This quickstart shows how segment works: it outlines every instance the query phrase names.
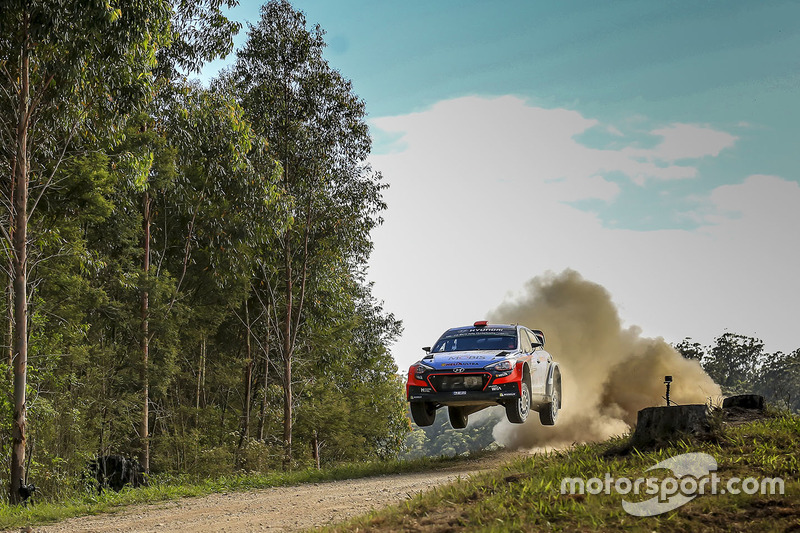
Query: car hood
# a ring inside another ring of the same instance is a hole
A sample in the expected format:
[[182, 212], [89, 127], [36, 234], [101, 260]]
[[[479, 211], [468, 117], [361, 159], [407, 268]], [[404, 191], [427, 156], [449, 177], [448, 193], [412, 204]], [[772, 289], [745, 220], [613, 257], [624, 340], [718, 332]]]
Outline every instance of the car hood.
[[472, 369], [479, 370], [491, 363], [500, 361], [507, 357], [516, 355], [516, 352], [491, 350], [486, 351], [451, 352], [434, 354], [430, 358], [425, 358], [420, 362], [437, 370], [447, 370], [460, 367], [466, 369]]

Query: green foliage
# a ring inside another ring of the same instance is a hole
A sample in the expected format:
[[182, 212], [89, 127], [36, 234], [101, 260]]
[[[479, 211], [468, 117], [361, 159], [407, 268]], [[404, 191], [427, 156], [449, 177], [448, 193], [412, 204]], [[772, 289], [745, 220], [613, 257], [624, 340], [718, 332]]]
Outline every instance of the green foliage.
[[[128, 3], [118, 8], [104, 2], [89, 3], [75, 0], [59, 2], [36, 0], [27, 2], [9, 1], [3, 3], [3, 15], [0, 19], [0, 65], [5, 75], [2, 80], [9, 96], [17, 91], [11, 86], [20, 80], [23, 54], [30, 54], [31, 119], [36, 121], [38, 156], [32, 162], [45, 169], [49, 162], [57, 159], [65, 141], [73, 138], [108, 139], [124, 122], [126, 114], [145, 103], [152, 97], [153, 79], [149, 72], [156, 66], [155, 50], [167, 42], [169, 8], [166, 2], [159, 0]], [[16, 103], [14, 97], [0, 101], [3, 118], [11, 117], [8, 113]], [[4, 144], [14, 140], [4, 135]]]
[[[142, 293], [147, 293], [149, 417], [153, 474], [225, 476], [241, 470], [264, 472], [281, 467], [283, 388], [297, 383], [293, 406], [295, 467], [315, 465], [311, 442], [318, 442], [321, 465], [395, 458], [409, 429], [402, 385], [388, 348], [402, 327], [373, 297], [364, 270], [372, 245], [370, 235], [384, 208], [381, 178], [365, 163], [370, 149], [364, 106], [347, 81], [324, 61], [322, 29], [305, 30], [305, 18], [285, 2], [269, 2], [234, 71], [206, 88], [182, 78], [206, 61], [229, 53], [238, 24], [223, 17], [224, 0], [162, 2], [149, 0], [134, 4], [63, 2], [6, 2], [0, 22], [0, 64], [6, 96], [15, 93], [22, 44], [31, 45], [31, 101], [36, 103], [36, 149], [31, 168], [30, 269], [28, 481], [36, 484], [44, 500], [66, 499], [82, 489], [81, 475], [91, 457], [108, 454], [136, 455], [140, 448], [139, 425], [143, 410]], [[3, 168], [12, 167], [14, 98], [0, 98]], [[0, 381], [0, 431], [11, 432], [10, 379]], [[285, 351], [284, 323], [290, 313], [292, 354]], [[291, 358], [295, 374], [287, 385], [280, 370]], [[279, 75], [274, 67], [291, 56], [292, 69]], [[150, 269], [143, 267], [146, 246], [150, 251]], [[145, 242], [145, 215], [149, 216], [150, 238]], [[8, 325], [9, 300], [0, 305]], [[0, 220], [7, 235], [8, 212]]]
[[767, 400], [783, 408], [796, 412], [800, 410], [800, 348], [789, 354], [780, 352], [767, 356], [764, 363], [760, 369], [757, 376], [754, 389], [757, 393], [764, 395]]
[[241, 24], [227, 19], [223, 12], [224, 7], [233, 7], [238, 4], [238, 0], [172, 0], [171, 38], [168, 46], [160, 48], [157, 55], [158, 63], [157, 73], [165, 79], [174, 79], [183, 74], [198, 73], [204, 63], [226, 56], [233, 48], [233, 38], [241, 28]]
[[705, 351], [701, 344], [696, 342], [692, 342], [692, 339], [687, 337], [673, 347], [686, 359], [701, 361], [705, 355]]
[[726, 394], [742, 392], [748, 389], [757, 372], [760, 363], [764, 355], [763, 351], [764, 345], [761, 340], [733, 333], [725, 333], [715, 339], [715, 343], [703, 358], [702, 363], [704, 369], [722, 388]]
[[493, 449], [497, 447], [492, 433], [494, 426], [505, 417], [505, 411], [501, 406], [470, 414], [467, 428], [459, 430], [451, 429], [446, 408], [438, 409], [435, 423], [428, 427], [420, 428], [414, 425], [413, 430], [406, 439], [401, 457], [408, 458], [446, 456], [452, 456], [482, 450]]
[[716, 338], [713, 345], [704, 347], [688, 337], [674, 346], [686, 358], [698, 360], [709, 375], [722, 387], [723, 393], [730, 395], [744, 393], [762, 394], [772, 404], [793, 411], [800, 409], [800, 349], [787, 354], [780, 352], [769, 354], [765, 352], [763, 342], [759, 339], [728, 332]]

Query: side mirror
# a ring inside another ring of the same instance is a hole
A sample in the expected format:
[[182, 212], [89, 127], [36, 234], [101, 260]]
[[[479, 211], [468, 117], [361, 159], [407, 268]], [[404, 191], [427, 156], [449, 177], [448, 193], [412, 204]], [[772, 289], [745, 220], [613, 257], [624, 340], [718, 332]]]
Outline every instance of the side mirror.
[[421, 348], [427, 353], [429, 353], [431, 351], [431, 347], [429, 346]]
[[[533, 333], [536, 338], [539, 342], [538, 346], [539, 346], [544, 347], [546, 342], [545, 340], [545, 336], [542, 330], [534, 329], [536, 330], [532, 330]], [[537, 346], [535, 343], [534, 346]]]

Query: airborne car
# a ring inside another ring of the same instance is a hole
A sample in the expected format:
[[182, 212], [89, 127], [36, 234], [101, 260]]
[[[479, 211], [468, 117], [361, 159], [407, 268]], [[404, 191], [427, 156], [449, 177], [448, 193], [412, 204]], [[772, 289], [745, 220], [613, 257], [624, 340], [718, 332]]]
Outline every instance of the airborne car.
[[451, 427], [458, 429], [465, 428], [470, 414], [494, 405], [504, 405], [509, 422], [520, 424], [526, 421], [531, 410], [538, 411], [542, 425], [555, 425], [561, 403], [561, 374], [558, 365], [544, 348], [545, 337], [543, 332], [518, 325], [491, 325], [484, 321], [480, 321], [471, 326], [458, 327], [447, 330], [432, 347], [425, 347], [426, 356], [409, 368], [406, 390], [413, 420], [419, 426], [429, 426], [434, 422], [437, 409], [447, 406]]

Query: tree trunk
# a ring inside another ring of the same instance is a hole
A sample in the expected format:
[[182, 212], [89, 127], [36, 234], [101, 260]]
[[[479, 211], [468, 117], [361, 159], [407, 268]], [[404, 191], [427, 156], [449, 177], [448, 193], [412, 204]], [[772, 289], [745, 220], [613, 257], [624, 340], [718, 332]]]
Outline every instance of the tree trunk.
[[291, 469], [292, 453], [292, 359], [292, 319], [293, 297], [292, 262], [289, 230], [287, 230], [284, 249], [285, 257], [285, 276], [286, 310], [283, 328], [284, 340], [284, 381], [284, 419], [283, 423], [284, 457], [284, 470]]
[[[14, 286], [13, 282], [14, 262], [14, 255], [12, 251], [9, 255], [8, 271], [10, 275], [7, 281], [6, 288], [6, 300], [7, 305], [6, 312], [5, 349], [6, 349], [5, 357], [8, 365], [7, 372], [7, 377], [9, 381], [13, 380], [14, 344], [14, 340], [13, 336], [14, 332]], [[16, 161], [16, 157], [12, 158], [9, 194], [8, 197], [13, 204], [15, 193], [15, 186], [17, 169]], [[14, 231], [15, 222], [13, 205], [10, 204], [8, 225], [9, 231], [9, 249], [13, 249]]]
[[[7, 377], [9, 381], [13, 379], [14, 345], [14, 340], [13, 336], [14, 330], [13, 326], [14, 322], [14, 292], [13, 277], [9, 277], [6, 287], [6, 329], [4, 333], [4, 345], [6, 352], [4, 355], [8, 366], [7, 371]], [[9, 272], [13, 274], [14, 270], [13, 254], [9, 254], [13, 257], [9, 262]], [[13, 227], [13, 219], [12, 222], [9, 227]], [[11, 197], [13, 198], [13, 192]]]
[[270, 340], [269, 331], [270, 333], [269, 316], [270, 310], [268, 305], [266, 315], [267, 325], [263, 349], [264, 355], [263, 389], [262, 391], [261, 408], [258, 431], [259, 441], [263, 442], [264, 440], [265, 423], [268, 395], [268, 388], [267, 390], [269, 371], [269, 344]]
[[[21, 54], [20, 84], [16, 147], [16, 175], [14, 181], [13, 212], [14, 217], [13, 234], [13, 243], [14, 339], [14, 361], [13, 370], [14, 410], [13, 414], [10, 499], [15, 504], [20, 502], [19, 488], [24, 478], [26, 435], [26, 393], [27, 371], [27, 314], [28, 310], [27, 291], [27, 234], [28, 160], [27, 145], [29, 102], [29, 57], [27, 35]], [[23, 24], [27, 33], [28, 17], [26, 13]]]
[[150, 257], [151, 221], [151, 202], [149, 194], [146, 190], [143, 195], [143, 226], [144, 234], [143, 238], [144, 256], [143, 270], [145, 283], [145, 287], [142, 291], [141, 302], [141, 322], [142, 336], [141, 340], [142, 362], [141, 372], [142, 392], [142, 412], [140, 432], [141, 446], [141, 463], [145, 472], [149, 472], [150, 461], [149, 438], [149, 328], [149, 291], [147, 287], [149, 281]]
[[237, 450], [241, 451], [245, 440], [249, 435], [250, 417], [250, 413], [252, 394], [252, 384], [253, 364], [251, 340], [251, 326], [249, 318], [249, 308], [245, 300], [245, 315], [246, 337], [245, 348], [246, 346], [246, 358], [244, 368], [243, 384], [245, 388], [245, 395], [240, 433], [240, 437]]
[[320, 459], [320, 445], [317, 432], [318, 431], [314, 430], [312, 436], [312, 444], [311, 442], [312, 450], [312, 454], [317, 470], [321, 470]]
[[196, 414], [195, 421], [195, 426], [199, 426], [199, 415], [201, 392], [204, 381], [206, 354], [206, 338], [204, 334], [201, 343], [201, 351], [197, 374], [195, 406]]

